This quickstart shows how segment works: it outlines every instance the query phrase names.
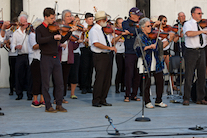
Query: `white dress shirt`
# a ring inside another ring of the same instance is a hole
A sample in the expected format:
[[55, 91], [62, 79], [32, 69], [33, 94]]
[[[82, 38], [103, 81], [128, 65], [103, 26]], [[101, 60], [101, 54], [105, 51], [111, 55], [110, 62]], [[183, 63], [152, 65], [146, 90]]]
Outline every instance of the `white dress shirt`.
[[36, 40], [36, 36], [35, 33], [30, 33], [29, 37], [29, 41], [27, 42], [29, 42], [29, 46], [32, 51], [32, 52], [29, 53], [29, 63], [31, 64], [33, 59], [37, 59], [40, 60], [40, 49], [38, 49], [34, 50], [33, 47], [33, 46], [37, 44]]
[[[188, 37], [186, 34], [186, 32], [191, 31], [198, 31], [197, 22], [196, 20], [192, 19], [184, 23], [183, 30], [183, 31], [185, 35], [185, 46], [188, 48], [204, 48], [206, 45], [206, 35], [204, 34], [202, 34], [203, 40], [203, 44], [201, 47], [199, 35], [192, 37]], [[202, 30], [202, 28], [199, 29]]]
[[28, 36], [25, 32], [25, 30], [22, 32], [20, 28], [22, 27], [19, 27], [13, 34], [13, 36], [12, 41], [10, 47], [11, 45], [11, 52], [15, 52], [15, 47], [18, 45], [22, 45], [22, 49], [18, 49], [17, 52], [19, 54], [30, 54], [28, 53], [32, 51], [31, 50], [28, 45]]
[[[94, 25], [89, 32], [89, 45], [91, 45], [91, 50], [96, 53], [99, 53], [104, 52], [102, 53], [110, 52], [110, 50], [103, 49], [97, 48], [99, 47], [94, 46], [94, 42], [95, 43], [97, 42], [102, 44], [106, 46], [107, 46], [106, 40], [104, 35], [102, 31], [102, 27], [98, 24], [97, 23], [95, 24]], [[110, 46], [111, 48], [111, 41], [109, 40], [108, 39]]]

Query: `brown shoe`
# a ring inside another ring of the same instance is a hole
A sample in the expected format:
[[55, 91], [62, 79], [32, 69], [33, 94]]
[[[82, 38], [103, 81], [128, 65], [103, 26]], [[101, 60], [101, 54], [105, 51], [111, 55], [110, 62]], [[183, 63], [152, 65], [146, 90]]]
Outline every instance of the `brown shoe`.
[[183, 103], [183, 105], [188, 106], [189, 105], [189, 101], [188, 100], [184, 100]]
[[201, 101], [197, 101], [196, 104], [200, 104], [207, 105], [207, 101], [203, 100]]
[[57, 113], [57, 109], [56, 111], [53, 107], [51, 107], [47, 110], [46, 108], [45, 112], [53, 113]]
[[67, 112], [67, 110], [66, 109], [61, 106], [63, 105], [57, 105], [56, 108], [57, 111], [62, 112]]
[[63, 99], [62, 102], [63, 103], [67, 104], [69, 102], [67, 100]]

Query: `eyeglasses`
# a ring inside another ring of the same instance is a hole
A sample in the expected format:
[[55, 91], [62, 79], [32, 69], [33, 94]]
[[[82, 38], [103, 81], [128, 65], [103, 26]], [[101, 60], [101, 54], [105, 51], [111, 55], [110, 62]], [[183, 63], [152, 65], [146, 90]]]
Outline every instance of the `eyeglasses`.
[[167, 22], [167, 20], [163, 20], [163, 22]]

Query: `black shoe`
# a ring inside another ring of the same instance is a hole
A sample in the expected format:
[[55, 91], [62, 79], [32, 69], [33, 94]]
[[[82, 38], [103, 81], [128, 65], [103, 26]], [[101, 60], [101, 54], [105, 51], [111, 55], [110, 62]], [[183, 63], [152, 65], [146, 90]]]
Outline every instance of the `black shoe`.
[[28, 97], [27, 100], [30, 101], [32, 100], [32, 97]]
[[81, 93], [82, 94], [86, 94], [87, 92], [86, 88], [85, 90], [84, 88]]
[[101, 107], [102, 105], [98, 103], [99, 104], [94, 104], [91, 106], [97, 107]]
[[24, 97], [20, 95], [19, 95], [18, 96], [15, 100], [20, 100]]
[[1, 110], [2, 110], [1, 106], [0, 109]]
[[92, 93], [92, 90], [91, 89], [87, 89], [87, 93]]
[[101, 103], [101, 105], [106, 106], [112, 106], [112, 104], [108, 103]]
[[116, 93], [120, 93], [120, 91], [116, 90]]
[[13, 95], [13, 92], [10, 92], [9, 94], [10, 96]]
[[0, 112], [0, 116], [4, 116], [4, 113], [2, 112]]

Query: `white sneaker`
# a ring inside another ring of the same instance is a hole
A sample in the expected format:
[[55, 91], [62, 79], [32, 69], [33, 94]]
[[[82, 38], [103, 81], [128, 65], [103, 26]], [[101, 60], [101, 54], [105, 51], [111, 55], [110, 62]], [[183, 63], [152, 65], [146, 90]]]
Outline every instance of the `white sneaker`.
[[155, 106], [161, 107], [162, 108], [166, 108], [167, 106], [168, 105], [162, 102], [160, 103], [155, 103]]
[[151, 109], [155, 107], [151, 104], [153, 103], [149, 103], [145, 105], [145, 107]]

